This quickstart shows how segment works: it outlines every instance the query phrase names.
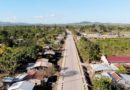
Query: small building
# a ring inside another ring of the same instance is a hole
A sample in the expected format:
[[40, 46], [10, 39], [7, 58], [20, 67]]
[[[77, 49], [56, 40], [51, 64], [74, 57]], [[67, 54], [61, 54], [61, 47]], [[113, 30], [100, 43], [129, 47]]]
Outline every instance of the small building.
[[27, 69], [28, 77], [28, 79], [32, 79], [43, 80], [47, 73], [46, 71], [52, 66], [52, 64], [48, 62], [48, 59], [42, 58], [40, 59], [38, 59], [34, 65]]
[[3, 85], [4, 83], [5, 88], [7, 88], [11, 85], [16, 82], [22, 81], [27, 77], [27, 73], [22, 73], [24, 74], [18, 74], [17, 76], [13, 77], [5, 77], [2, 79]]
[[34, 65], [33, 67], [35, 68], [38, 67], [43, 67], [47, 68], [48, 66], [48, 59], [42, 58], [40, 59], [38, 59]]
[[55, 55], [55, 52], [52, 50], [48, 50], [44, 52], [44, 55]]
[[33, 89], [35, 85], [36, 84], [33, 84], [27, 81], [19, 81], [21, 82], [17, 82], [11, 85], [8, 89], [9, 90], [33, 90]]
[[119, 85], [121, 85], [127, 89], [130, 89], [130, 75], [124, 74], [118, 74], [114, 72], [110, 72], [109, 74], [111, 77], [113, 81], [114, 81]]
[[118, 69], [115, 65], [103, 64], [104, 63], [100, 64], [92, 64], [90, 65], [92, 68], [94, 72], [98, 72], [109, 71], [114, 71]]
[[121, 76], [120, 77], [117, 73], [113, 72], [108, 72], [108, 73], [114, 81], [118, 82], [118, 81], [122, 79]]
[[119, 63], [117, 64], [121, 63], [119, 64], [125, 64], [130, 65], [130, 56], [109, 56], [108, 55], [107, 60], [110, 64], [114, 63], [113, 64]]

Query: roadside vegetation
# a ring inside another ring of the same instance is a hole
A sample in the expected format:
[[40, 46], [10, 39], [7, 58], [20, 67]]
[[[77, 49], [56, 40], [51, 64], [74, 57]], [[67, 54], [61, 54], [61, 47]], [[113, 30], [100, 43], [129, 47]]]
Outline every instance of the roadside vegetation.
[[5, 27], [0, 27], [0, 74], [7, 74], [7, 75], [11, 74], [11, 75], [23, 69], [22, 67], [24, 67], [24, 69], [26, 69], [25, 67], [27, 63], [31, 62], [35, 62], [38, 57], [38, 52], [42, 51], [42, 50], [45, 46], [49, 44], [50, 45], [56, 50], [60, 50], [58, 49], [62, 46], [59, 44], [55, 44], [56, 37], [60, 34], [64, 33], [65, 32], [63, 28], [62, 27], [52, 26], [3, 26]]
[[98, 45], [90, 41], [83, 37], [77, 42], [77, 47], [79, 51], [81, 57], [84, 63], [85, 62], [91, 62], [95, 60], [99, 60], [100, 58], [100, 49]]
[[101, 77], [103, 78], [98, 78], [93, 81], [93, 87], [94, 85], [93, 90], [125, 90], [120, 84], [120, 86], [115, 83], [110, 79], [105, 77]]

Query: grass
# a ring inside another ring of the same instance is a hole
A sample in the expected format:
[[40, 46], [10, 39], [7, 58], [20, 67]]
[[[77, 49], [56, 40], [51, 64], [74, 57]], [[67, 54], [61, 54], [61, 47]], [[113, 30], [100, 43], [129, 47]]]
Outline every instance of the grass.
[[130, 54], [130, 38], [114, 38], [112, 39], [97, 39], [96, 42], [98, 44], [100, 48], [101, 52], [102, 53], [106, 55], [116, 55], [125, 56], [129, 56]]

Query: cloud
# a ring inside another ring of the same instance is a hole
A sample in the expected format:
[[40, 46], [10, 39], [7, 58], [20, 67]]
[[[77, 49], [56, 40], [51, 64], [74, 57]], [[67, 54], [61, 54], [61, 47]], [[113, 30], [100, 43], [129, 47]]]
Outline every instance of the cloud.
[[38, 19], [44, 19], [44, 16], [36, 16], [33, 18]]

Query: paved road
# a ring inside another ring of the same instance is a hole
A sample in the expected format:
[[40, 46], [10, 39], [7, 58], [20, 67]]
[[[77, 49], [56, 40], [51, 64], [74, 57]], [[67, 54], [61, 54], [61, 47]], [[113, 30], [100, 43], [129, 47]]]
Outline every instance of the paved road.
[[62, 64], [63, 70], [61, 72], [62, 76], [63, 74], [62, 81], [63, 83], [59, 90], [86, 90], [88, 89], [84, 89], [84, 85], [82, 75], [83, 75], [81, 69], [79, 57], [77, 53], [77, 48], [76, 50], [75, 44], [73, 38], [71, 34], [70, 33], [67, 37], [65, 47], [65, 51], [63, 65]]

